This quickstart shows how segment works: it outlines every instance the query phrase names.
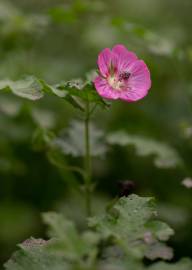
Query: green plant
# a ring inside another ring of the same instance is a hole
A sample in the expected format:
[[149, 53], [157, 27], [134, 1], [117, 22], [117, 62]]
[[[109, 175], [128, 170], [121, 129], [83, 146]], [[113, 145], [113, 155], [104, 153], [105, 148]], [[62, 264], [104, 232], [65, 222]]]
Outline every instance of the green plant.
[[[95, 187], [91, 177], [91, 156], [99, 156], [105, 153], [108, 146], [118, 143], [123, 146], [130, 144], [135, 145], [137, 153], [142, 156], [153, 154], [155, 165], [162, 167], [171, 167], [182, 163], [176, 151], [168, 146], [142, 138], [130, 136], [121, 132], [103, 136], [103, 132], [99, 130], [90, 122], [90, 118], [97, 107], [108, 109], [110, 104], [98, 95], [90, 81], [75, 80], [54, 85], [50, 85], [43, 81], [34, 77], [29, 77], [15, 82], [8, 80], [0, 82], [1, 91], [10, 91], [19, 96], [34, 101], [42, 98], [45, 94], [54, 95], [70, 103], [77, 111], [81, 120], [73, 122], [67, 131], [57, 137], [51, 131], [41, 127], [36, 132], [34, 139], [34, 144], [45, 149], [49, 160], [54, 164], [59, 167], [77, 172], [83, 178], [83, 185], [81, 190], [85, 195], [85, 203], [88, 217], [85, 228], [79, 231], [73, 221], [66, 219], [63, 215], [54, 213], [43, 213], [43, 220], [48, 226], [48, 240], [30, 238], [19, 245], [19, 249], [5, 265], [6, 270], [41, 270], [45, 269], [64, 270], [83, 270], [87, 269], [92, 270], [125, 270], [140, 270], [144, 269], [155, 270], [174, 269], [191, 270], [192, 262], [187, 258], [177, 263], [157, 262], [146, 266], [143, 262], [144, 257], [152, 261], [158, 259], [171, 260], [174, 252], [165, 243], [174, 232], [170, 227], [157, 219], [157, 214], [153, 199], [132, 195], [118, 199], [109, 205], [104, 216], [92, 216], [91, 209], [91, 197]], [[84, 167], [82, 168], [75, 164], [69, 165], [64, 159], [64, 154], [84, 157]]]

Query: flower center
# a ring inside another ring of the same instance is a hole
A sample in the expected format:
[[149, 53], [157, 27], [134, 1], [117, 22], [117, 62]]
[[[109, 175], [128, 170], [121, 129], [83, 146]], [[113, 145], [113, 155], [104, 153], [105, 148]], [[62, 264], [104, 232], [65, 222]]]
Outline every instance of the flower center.
[[109, 85], [115, 90], [122, 90], [126, 87], [127, 83], [128, 80], [131, 74], [128, 72], [123, 72], [119, 74], [119, 76], [114, 74], [109, 76], [107, 80], [108, 80]]
[[111, 87], [116, 90], [122, 90], [123, 86], [124, 86], [124, 82], [119, 80], [116, 76], [109, 76], [108, 78], [108, 82]]

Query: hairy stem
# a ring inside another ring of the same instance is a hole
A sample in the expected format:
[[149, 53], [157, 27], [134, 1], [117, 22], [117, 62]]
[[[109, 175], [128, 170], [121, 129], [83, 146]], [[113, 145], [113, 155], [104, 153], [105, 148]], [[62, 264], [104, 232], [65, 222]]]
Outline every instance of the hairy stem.
[[85, 174], [84, 178], [85, 188], [86, 204], [86, 208], [87, 216], [90, 216], [91, 214], [91, 174], [91, 162], [90, 143], [90, 105], [88, 100], [86, 104], [85, 119], [85, 158], [84, 162], [85, 170]]

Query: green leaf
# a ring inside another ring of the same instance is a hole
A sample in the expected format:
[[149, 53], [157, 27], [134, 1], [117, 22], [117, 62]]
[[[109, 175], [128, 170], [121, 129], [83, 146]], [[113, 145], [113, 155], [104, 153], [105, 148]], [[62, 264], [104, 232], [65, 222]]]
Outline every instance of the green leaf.
[[82, 102], [90, 101], [88, 102], [95, 103], [103, 107], [107, 107], [110, 105], [100, 97], [97, 93], [93, 85], [90, 81], [84, 81], [81, 79], [75, 79], [73, 80], [54, 85], [47, 84], [45, 81], [41, 80], [40, 81], [43, 87], [44, 91], [55, 95], [66, 100], [67, 101], [72, 105], [77, 108], [83, 111], [84, 111], [84, 105]]
[[0, 90], [9, 90], [16, 95], [34, 101], [39, 99], [43, 97], [42, 85], [40, 83], [35, 77], [29, 76], [31, 77], [27, 77], [24, 79], [16, 81], [6, 80], [1, 80], [0, 83]]
[[[84, 139], [84, 127], [82, 122], [78, 121], [73, 121], [68, 129], [63, 131], [60, 136], [53, 141], [52, 146], [54, 147], [65, 154], [69, 154], [75, 157], [82, 156], [84, 156], [85, 152]], [[106, 145], [104, 141], [104, 135], [102, 131], [98, 129], [92, 124], [90, 126], [90, 143], [91, 155], [94, 156], [99, 156], [105, 154], [105, 153], [107, 149]]]
[[43, 97], [45, 93], [56, 95], [57, 97], [65, 99], [69, 103], [76, 108], [81, 109], [79, 110], [84, 111], [84, 103], [88, 101], [94, 105], [98, 105], [105, 108], [109, 107], [109, 103], [103, 100], [101, 96], [99, 96], [95, 89], [93, 85], [90, 81], [84, 81], [80, 79], [64, 82], [60, 84], [53, 85], [47, 84], [44, 80], [35, 78], [34, 76], [29, 76], [21, 80], [13, 81], [8, 79], [0, 81], [0, 90], [8, 90], [18, 96], [34, 101], [39, 99]]
[[155, 264], [150, 267], [149, 266], [149, 270], [191, 270], [192, 268], [192, 261], [189, 259], [182, 259], [182, 260], [176, 263], [170, 264], [171, 263], [159, 262]]
[[65, 261], [63, 257], [59, 256], [56, 254], [52, 254], [51, 252], [47, 252], [46, 246], [46, 242], [44, 240], [40, 239], [31, 239], [26, 241], [21, 245], [19, 245], [20, 249], [19, 251], [15, 252], [11, 258], [5, 265], [5, 269], [8, 270], [27, 270], [25, 269], [32, 270], [66, 270], [70, 269]]
[[51, 85], [45, 82], [45, 81], [41, 79], [39, 80], [43, 87], [45, 92], [50, 93], [52, 93], [59, 97], [64, 98], [66, 97], [67, 93], [65, 90], [62, 90], [58, 89], [57, 85]]
[[[150, 257], [150, 253], [149, 248], [153, 245], [159, 243], [159, 235], [161, 235], [160, 239], [161, 238], [165, 238], [163, 234], [162, 229], [165, 225], [160, 225], [160, 221], [158, 226], [149, 226], [151, 219], [155, 217], [156, 211], [155, 212], [154, 202], [152, 198], [143, 198], [136, 195], [132, 195], [127, 198], [124, 197], [119, 199], [117, 203], [110, 209], [109, 213], [105, 216], [91, 218], [89, 223], [90, 227], [95, 228], [97, 232], [101, 233], [104, 239], [108, 239], [112, 238], [114, 243], [121, 246], [128, 256], [139, 258], [143, 258], [145, 256]], [[170, 229], [167, 233], [168, 228], [166, 225], [165, 231], [166, 238], [170, 237], [172, 230]], [[156, 252], [155, 258], [161, 257], [162, 252]]]
[[81, 234], [79, 234], [73, 222], [66, 219], [63, 215], [54, 213], [44, 213], [43, 218], [45, 223], [48, 224], [49, 228], [48, 232], [49, 236], [53, 238], [52, 242], [48, 245], [50, 249], [59, 252], [64, 255], [65, 259], [70, 262], [77, 262], [80, 264], [90, 264], [96, 259], [97, 251], [97, 244], [99, 240], [99, 236], [95, 233], [90, 231], [87, 231]]
[[136, 153], [137, 155], [142, 156], [146, 156], [153, 155], [154, 157], [154, 163], [157, 167], [162, 168], [170, 168], [178, 166], [182, 164], [182, 161], [175, 149], [168, 145], [151, 139], [139, 136], [127, 134], [127, 133], [119, 131], [119, 132], [114, 133], [110, 134], [107, 136], [107, 140], [109, 144], [114, 144], [122, 146], [127, 146], [132, 145], [135, 147]]
[[143, 265], [139, 262], [135, 260], [133, 261], [129, 259], [129, 260], [124, 259], [122, 258], [116, 259], [112, 258], [108, 258], [108, 259], [101, 261], [99, 264], [98, 270], [143, 270], [145, 269]]
[[101, 96], [99, 96], [92, 82], [90, 81], [84, 81], [81, 79], [75, 79], [73, 80], [61, 83], [58, 87], [59, 89], [67, 91], [70, 96], [76, 97], [81, 99], [82, 100], [86, 101], [93, 102], [103, 107], [109, 107], [109, 104], [105, 101], [103, 100]]
[[161, 241], [167, 241], [174, 233], [173, 229], [169, 227], [166, 223], [157, 221], [155, 220], [156, 221], [152, 221], [147, 224], [147, 227], [149, 230], [154, 232], [156, 237]]
[[69, 92], [64, 89], [60, 89], [60, 85], [51, 85], [46, 83], [45, 81], [41, 80], [40, 81], [44, 89], [44, 91], [55, 95], [58, 97], [62, 98], [69, 102], [70, 104], [76, 108], [81, 109], [79, 110], [84, 111], [83, 105], [77, 100], [69, 94]]

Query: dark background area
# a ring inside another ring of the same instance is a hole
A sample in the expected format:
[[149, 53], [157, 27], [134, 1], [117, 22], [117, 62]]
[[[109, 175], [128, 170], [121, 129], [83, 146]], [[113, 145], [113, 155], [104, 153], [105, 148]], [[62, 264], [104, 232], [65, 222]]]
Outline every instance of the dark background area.
[[[131, 134], [165, 143], [173, 147], [182, 161], [180, 166], [169, 168], [162, 168], [155, 165], [154, 156], [142, 157], [138, 156], [134, 147], [112, 147], [103, 159], [94, 159], [94, 178], [98, 182], [95, 200], [95, 209], [102, 209], [106, 201], [119, 193], [118, 180], [133, 180], [136, 184], [136, 193], [145, 196], [156, 196], [160, 216], [174, 228], [175, 232], [171, 244], [175, 249], [175, 259], [185, 256], [192, 256], [192, 190], [185, 188], [181, 183], [184, 178], [192, 176], [192, 78], [192, 38], [191, 33], [192, 21], [191, 16], [192, 4], [191, 0], [121, 0], [117, 1], [111, 0], [102, 1], [96, 0], [59, 1], [43, 0], [20, 0], [4, 1], [0, 0], [0, 81], [9, 78], [13, 80], [19, 79], [24, 75], [34, 75], [45, 80], [49, 83], [57, 83], [63, 80], [82, 77], [87, 72], [96, 68], [97, 55], [101, 49], [121, 43], [145, 60], [151, 71], [152, 81], [152, 88], [148, 96], [134, 105], [115, 101], [109, 111], [98, 110], [93, 118], [97, 125], [107, 133], [118, 130], [123, 130]], [[77, 175], [57, 168], [48, 161], [45, 151], [37, 150], [33, 143], [35, 131], [40, 126], [56, 133], [69, 125], [76, 114], [66, 102], [55, 97], [48, 97], [33, 103], [3, 92], [0, 99], [0, 262], [5, 262], [16, 248], [16, 245], [32, 235], [36, 237], [45, 236], [40, 213], [49, 210], [57, 210], [80, 220], [84, 214], [82, 196], [74, 191], [74, 184], [81, 181]], [[73, 161], [72, 157], [66, 157], [66, 161]]]

